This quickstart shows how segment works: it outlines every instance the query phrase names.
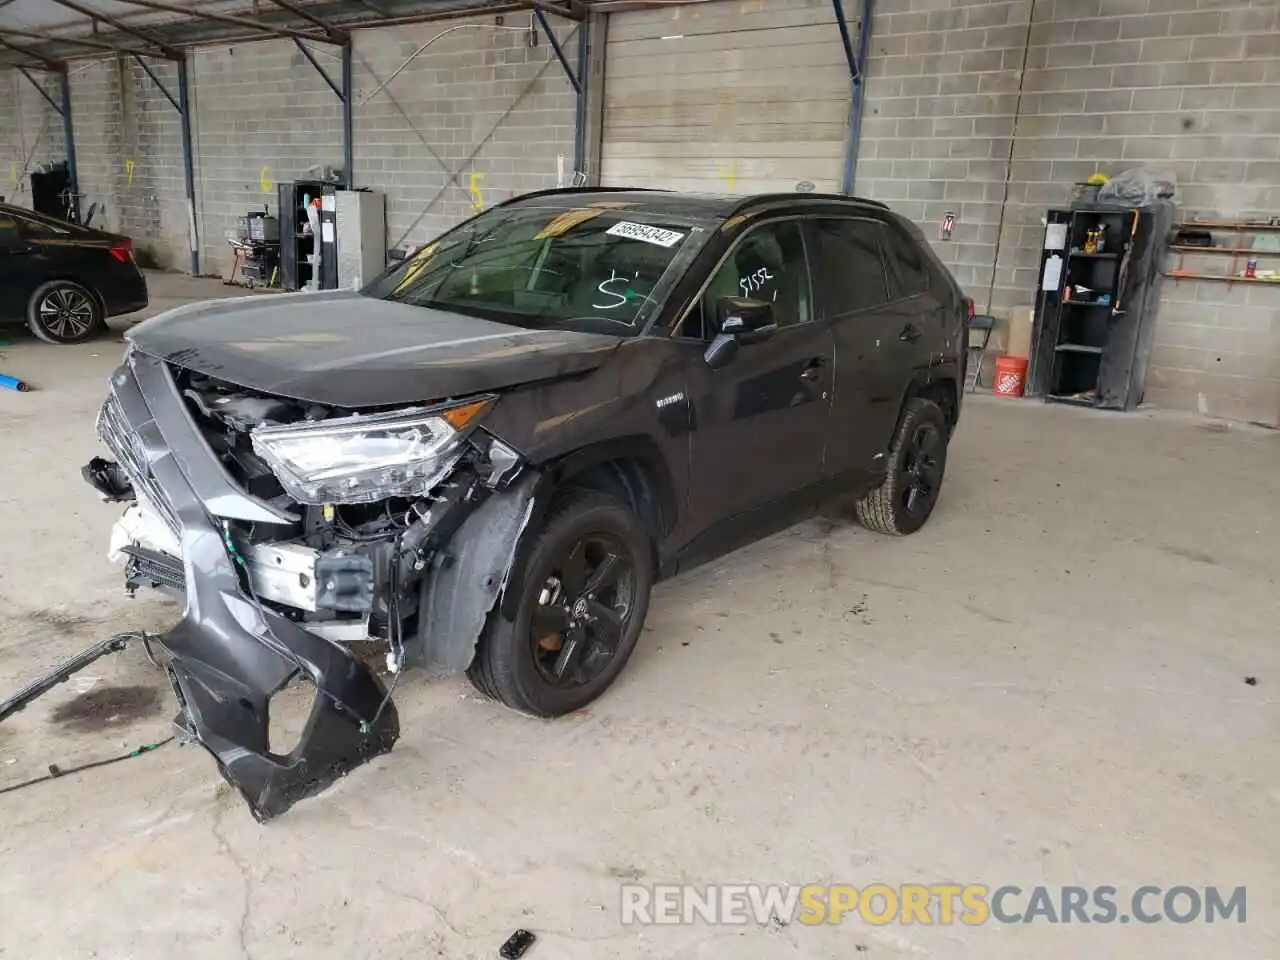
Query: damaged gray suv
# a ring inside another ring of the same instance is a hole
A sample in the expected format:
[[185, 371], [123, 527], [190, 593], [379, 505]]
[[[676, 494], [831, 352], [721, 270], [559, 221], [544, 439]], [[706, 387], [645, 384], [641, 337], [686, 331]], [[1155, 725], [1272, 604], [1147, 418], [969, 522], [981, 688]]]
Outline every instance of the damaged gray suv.
[[[940, 493], [949, 438], [959, 417], [969, 302], [911, 224], [874, 202], [809, 193], [740, 198], [597, 190], [536, 193], [492, 208], [417, 251], [364, 290], [211, 302], [179, 308], [135, 327], [97, 426], [114, 459], [92, 460], [84, 474], [103, 496], [128, 504], [110, 543], [131, 590], [154, 587], [180, 596], [184, 615], [168, 633], [147, 639], [175, 689], [183, 735], [204, 745], [259, 819], [268, 819], [394, 744], [400, 732], [391, 689], [370, 667], [370, 641], [393, 677], [412, 665], [465, 672], [481, 691], [520, 711], [548, 718], [584, 707], [612, 684], [638, 642], [654, 582], [810, 516], [822, 502], [847, 496], [864, 524], [883, 533], [909, 534], [925, 523]], [[289, 750], [271, 742], [273, 699], [298, 683], [312, 696], [306, 726]]]

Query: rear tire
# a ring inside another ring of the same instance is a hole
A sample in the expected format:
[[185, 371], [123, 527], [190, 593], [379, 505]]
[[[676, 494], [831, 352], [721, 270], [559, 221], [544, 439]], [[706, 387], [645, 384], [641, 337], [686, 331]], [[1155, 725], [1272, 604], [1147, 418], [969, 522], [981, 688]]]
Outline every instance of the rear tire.
[[27, 323], [34, 335], [45, 342], [57, 345], [70, 345], [84, 342], [100, 334], [105, 328], [104, 311], [96, 296], [82, 285], [66, 280], [54, 280], [41, 285], [33, 294], [27, 308]]
[[858, 521], [868, 529], [888, 535], [908, 535], [920, 529], [929, 518], [939, 495], [945, 472], [949, 427], [943, 410], [933, 401], [917, 397], [907, 400], [904, 414], [890, 451], [887, 475], [882, 485], [859, 500], [855, 508]]
[[467, 675], [478, 691], [516, 710], [539, 717], [555, 717], [581, 709], [605, 692], [623, 669], [638, 640], [646, 614], [652, 582], [652, 550], [647, 531], [625, 504], [596, 491], [574, 490], [554, 505], [530, 552], [522, 583], [509, 586], [520, 594], [515, 620], [507, 620], [497, 608], [491, 614]]

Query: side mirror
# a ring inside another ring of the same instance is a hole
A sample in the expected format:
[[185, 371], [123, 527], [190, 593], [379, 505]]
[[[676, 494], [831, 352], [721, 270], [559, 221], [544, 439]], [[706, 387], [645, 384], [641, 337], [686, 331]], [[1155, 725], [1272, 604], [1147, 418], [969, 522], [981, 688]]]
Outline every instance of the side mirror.
[[768, 302], [737, 297], [726, 297], [718, 300], [716, 306], [720, 332], [705, 351], [704, 360], [713, 369], [726, 365], [740, 346], [760, 343], [772, 336], [778, 328], [773, 313], [772, 304]]

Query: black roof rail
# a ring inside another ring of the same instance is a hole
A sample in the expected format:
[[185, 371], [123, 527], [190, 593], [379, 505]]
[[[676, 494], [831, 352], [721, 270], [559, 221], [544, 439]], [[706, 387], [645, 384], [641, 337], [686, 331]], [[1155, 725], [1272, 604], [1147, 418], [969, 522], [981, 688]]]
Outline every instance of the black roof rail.
[[546, 196], [592, 193], [629, 192], [671, 192], [653, 188], [622, 186], [584, 186], [576, 187], [550, 188], [528, 192], [511, 197], [494, 206], [504, 206], [517, 201]]
[[848, 202], [864, 204], [888, 211], [890, 208], [885, 203], [867, 198], [841, 194], [792, 192], [788, 193], [775, 192], [746, 196], [730, 210], [730, 215], [745, 211], [755, 206], [784, 202], [794, 202], [798, 200], [810, 200]]

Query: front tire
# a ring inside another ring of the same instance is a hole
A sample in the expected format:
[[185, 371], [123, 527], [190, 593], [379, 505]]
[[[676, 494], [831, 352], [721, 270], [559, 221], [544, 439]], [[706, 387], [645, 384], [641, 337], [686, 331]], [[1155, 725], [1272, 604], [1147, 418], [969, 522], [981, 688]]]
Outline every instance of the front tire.
[[101, 333], [105, 326], [104, 312], [96, 296], [80, 284], [65, 280], [56, 280], [45, 283], [34, 292], [27, 308], [27, 324], [38, 339], [57, 345], [70, 345], [84, 342]]
[[555, 717], [581, 709], [601, 695], [619, 675], [637, 643], [647, 611], [653, 576], [652, 549], [647, 531], [624, 503], [596, 491], [570, 491], [553, 507], [530, 552], [522, 583], [508, 587], [521, 591], [514, 621], [493, 610], [467, 675], [479, 691], [516, 710], [539, 717]]
[[908, 400], [902, 420], [890, 451], [887, 475], [882, 485], [859, 500], [855, 508], [858, 521], [868, 529], [890, 535], [908, 535], [920, 529], [928, 519], [936, 503], [944, 479], [949, 431], [945, 415], [940, 407], [930, 400], [916, 397]]

